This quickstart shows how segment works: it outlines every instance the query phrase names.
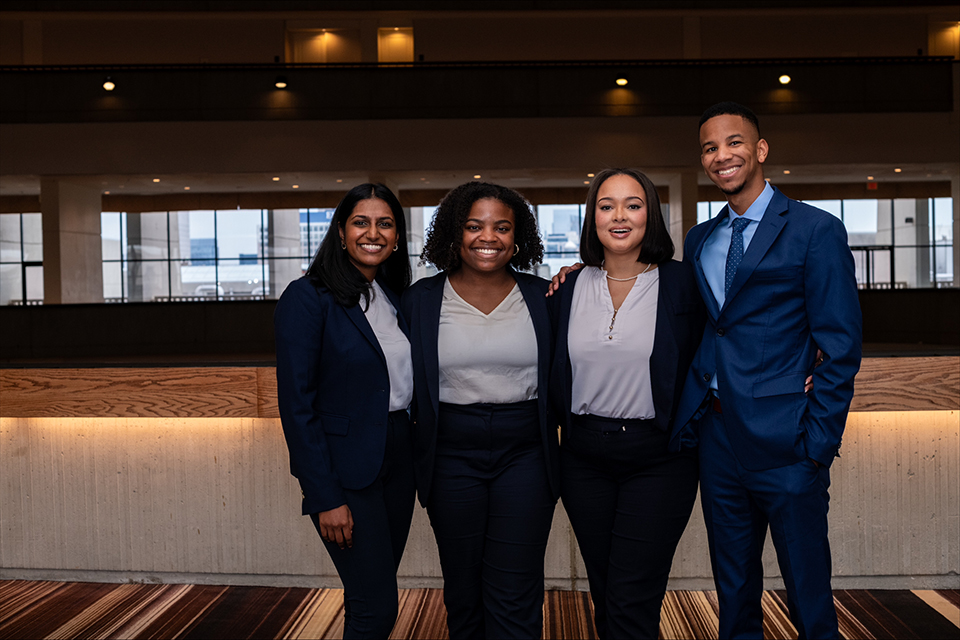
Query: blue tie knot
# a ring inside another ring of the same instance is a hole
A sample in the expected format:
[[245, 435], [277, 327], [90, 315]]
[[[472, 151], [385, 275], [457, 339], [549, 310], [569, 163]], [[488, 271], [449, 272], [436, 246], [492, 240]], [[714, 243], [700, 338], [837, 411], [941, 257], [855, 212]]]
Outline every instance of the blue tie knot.
[[746, 226], [749, 224], [750, 220], [742, 217], [737, 217], [739, 218], [733, 220], [733, 231], [736, 233], [742, 233]]

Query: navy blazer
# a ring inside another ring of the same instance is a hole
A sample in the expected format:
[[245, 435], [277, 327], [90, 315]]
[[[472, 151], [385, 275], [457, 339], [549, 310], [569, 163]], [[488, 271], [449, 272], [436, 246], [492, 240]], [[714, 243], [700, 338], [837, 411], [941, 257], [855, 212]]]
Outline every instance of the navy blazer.
[[[385, 356], [363, 310], [363, 303], [346, 308], [337, 303], [332, 293], [324, 287], [316, 288], [306, 276], [289, 284], [279, 299], [274, 316], [277, 357], [277, 380], [278, 402], [283, 430], [290, 454], [291, 472], [299, 480], [303, 495], [303, 515], [325, 511], [346, 504], [343, 489], [363, 489], [376, 479], [384, 461], [389, 408], [390, 384]], [[384, 285], [383, 288], [395, 308], [399, 308], [399, 297]], [[399, 326], [405, 334], [409, 334], [402, 315], [398, 313]]]
[[[439, 411], [439, 365], [438, 342], [441, 307], [446, 273], [420, 280], [403, 293], [402, 308], [410, 326], [416, 327], [411, 336], [414, 382], [413, 422], [416, 480], [419, 499], [424, 507], [428, 502], [433, 474], [437, 435], [437, 418]], [[510, 273], [517, 282], [531, 317], [537, 339], [538, 355], [538, 399], [541, 435], [549, 482], [555, 499], [559, 495], [558, 442], [557, 425], [549, 408], [548, 387], [552, 341], [552, 332], [545, 296], [549, 283], [543, 279], [510, 269]]]
[[[658, 265], [659, 279], [654, 345], [649, 361], [651, 384], [655, 411], [654, 424], [664, 432], [674, 426], [674, 419], [680, 399], [682, 386], [691, 362], [699, 344], [705, 321], [705, 311], [692, 270], [688, 264], [671, 260]], [[563, 442], [567, 438], [572, 402], [572, 369], [568, 352], [568, 336], [571, 308], [576, 280], [581, 272], [575, 271], [566, 276], [566, 281], [552, 297], [552, 310], [556, 317], [556, 344], [551, 379], [551, 401], [564, 431]], [[681, 442], [678, 433], [680, 425], [676, 425], [671, 435], [670, 450], [679, 450]]]
[[[717, 374], [724, 424], [737, 458], [748, 470], [762, 470], [794, 464], [808, 457], [824, 465], [830, 465], [837, 454], [861, 358], [862, 322], [858, 299], [854, 262], [842, 221], [826, 211], [789, 199], [774, 187], [775, 193], [741, 261], [722, 308], [718, 306], [699, 263], [704, 242], [730, 211], [726, 206], [718, 217], [697, 226], [686, 236], [684, 258], [693, 262], [698, 285], [707, 307], [708, 319], [701, 344], [686, 381], [678, 418], [695, 424], [713, 375]], [[813, 373], [813, 391], [804, 394], [805, 378]], [[824, 352], [824, 363], [814, 369], [817, 347]]]

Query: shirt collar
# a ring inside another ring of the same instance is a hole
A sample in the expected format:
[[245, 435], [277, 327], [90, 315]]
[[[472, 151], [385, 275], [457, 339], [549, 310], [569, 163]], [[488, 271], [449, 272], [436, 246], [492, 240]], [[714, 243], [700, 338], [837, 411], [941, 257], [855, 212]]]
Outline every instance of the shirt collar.
[[[774, 194], [774, 190], [769, 183], [765, 183], [764, 189], [761, 193], [741, 217], [749, 220], [759, 222], [762, 218]], [[729, 212], [727, 226], [732, 226], [733, 221], [737, 216], [732, 209], [728, 206]]]

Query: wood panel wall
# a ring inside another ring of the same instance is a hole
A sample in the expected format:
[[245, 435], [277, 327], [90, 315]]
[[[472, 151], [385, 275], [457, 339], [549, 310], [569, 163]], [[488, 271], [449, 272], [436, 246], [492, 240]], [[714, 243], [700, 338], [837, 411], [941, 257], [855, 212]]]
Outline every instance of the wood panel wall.
[[[33, 577], [175, 581], [181, 579], [231, 580], [259, 584], [337, 585], [336, 574], [309, 520], [300, 515], [300, 491], [288, 470], [288, 459], [277, 412], [272, 368], [223, 368], [6, 370], [0, 376], [0, 474], [0, 578]], [[891, 578], [884, 586], [949, 586], [960, 570], [960, 412], [957, 408], [959, 358], [866, 360], [858, 381], [857, 411], [850, 414], [841, 455], [832, 468], [831, 536], [835, 574], [844, 586], [875, 585], [871, 580]], [[547, 585], [559, 588], [586, 588], [585, 573], [563, 506], [558, 506], [546, 558]], [[400, 575], [406, 586], [440, 586], [440, 569], [433, 537], [425, 512], [417, 507]], [[696, 507], [675, 558], [671, 585], [678, 588], [706, 588], [711, 580], [703, 519]], [[764, 560], [767, 576], [779, 575], [769, 542]]]
[[[204, 417], [267, 418], [278, 417], [275, 369], [263, 367], [173, 367], [167, 368], [0, 369], [0, 416], [15, 417]], [[960, 409], [960, 357], [866, 358], [855, 382], [856, 392], [850, 411], [915, 411]]]

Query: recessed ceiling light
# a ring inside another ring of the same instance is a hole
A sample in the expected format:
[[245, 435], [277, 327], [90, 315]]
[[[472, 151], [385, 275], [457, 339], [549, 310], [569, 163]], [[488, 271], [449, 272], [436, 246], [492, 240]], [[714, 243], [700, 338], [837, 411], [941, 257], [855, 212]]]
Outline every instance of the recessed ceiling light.
[[160, 179], [158, 178], [154, 178], [152, 181], [155, 183], [159, 183], [160, 181]]
[[107, 190], [105, 191], [104, 192], [105, 195], [109, 195], [111, 191]]
[[292, 186], [293, 189], [298, 189], [299, 187], [299, 185], [297, 184], [295, 184], [293, 185]]
[[788, 175], [792, 172], [789, 170], [785, 170], [784, 169], [783, 174]]
[[874, 176], [870, 175], [872, 176], [867, 176], [867, 180], [870, 181], [874, 180]]
[[276, 176], [274, 177], [272, 177], [272, 181], [276, 181], [275, 182], [280, 180], [280, 177]]
[[588, 173], [587, 176], [588, 177], [593, 178], [591, 177], [595, 177], [595, 174], [593, 173]]
[[480, 179], [481, 177], [481, 175], [480, 174], [476, 174], [472, 177], [475, 179]]
[[584, 179], [583, 184], [590, 184], [590, 181], [589, 180], [585, 180]]
[[192, 188], [189, 186], [184, 186], [184, 190], [189, 190]]
[[283, 89], [287, 87], [287, 81], [285, 76], [277, 76], [275, 80], [275, 87], [278, 89]]
[[792, 78], [788, 75], [784, 74], [779, 77], [779, 81], [782, 85], [786, 85], [790, 83]]
[[615, 82], [618, 86], [622, 87], [627, 85], [628, 83], [628, 78], [623, 74], [619, 74], [615, 80]]
[[104, 90], [109, 91], [113, 91], [116, 86], [111, 77], [107, 76], [102, 86], [103, 86]]
[[341, 183], [344, 181], [341, 179], [337, 179], [336, 181], [337, 183]]
[[900, 168], [894, 168], [894, 172], [897, 173], [901, 173], [902, 171], [902, 169]]

